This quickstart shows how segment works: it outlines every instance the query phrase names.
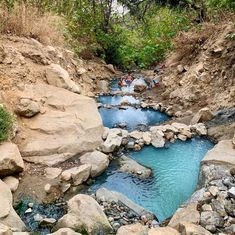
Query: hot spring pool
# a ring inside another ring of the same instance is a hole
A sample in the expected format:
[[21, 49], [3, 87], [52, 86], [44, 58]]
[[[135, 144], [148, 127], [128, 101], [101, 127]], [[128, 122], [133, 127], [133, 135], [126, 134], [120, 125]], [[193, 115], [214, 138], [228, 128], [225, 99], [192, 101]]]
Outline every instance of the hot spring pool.
[[97, 101], [103, 104], [118, 105], [119, 105], [123, 102], [126, 101], [131, 104], [138, 104], [141, 102], [135, 98], [136, 97], [125, 95], [126, 96], [117, 95], [111, 96], [113, 95], [102, 95], [97, 98]]
[[196, 188], [198, 178], [200, 162], [207, 151], [211, 149], [213, 145], [209, 140], [198, 138], [194, 138], [186, 142], [178, 141], [174, 144], [169, 144], [168, 148], [157, 149], [151, 146], [147, 146], [138, 152], [129, 152], [129, 155], [138, 162], [152, 169], [153, 173], [152, 178], [145, 180], [141, 180], [135, 177], [117, 171], [117, 164], [113, 161], [105, 173], [98, 178], [95, 184], [90, 187], [91, 191], [95, 191], [101, 187], [105, 187], [109, 189], [123, 193], [132, 200], [146, 208], [154, 213], [160, 221], [161, 221], [171, 216], [183, 202], [187, 200], [192, 194]]
[[116, 125], [121, 123], [125, 123], [127, 125], [127, 129], [131, 130], [135, 129], [140, 125], [153, 125], [161, 123], [169, 119], [169, 117], [164, 113], [159, 112], [161, 111], [156, 111], [150, 108], [148, 109], [136, 109], [132, 107], [127, 107], [126, 109], [112, 108], [113, 109], [104, 108], [100, 108], [99, 110], [101, 117], [103, 121], [103, 125], [106, 127], [112, 128]]

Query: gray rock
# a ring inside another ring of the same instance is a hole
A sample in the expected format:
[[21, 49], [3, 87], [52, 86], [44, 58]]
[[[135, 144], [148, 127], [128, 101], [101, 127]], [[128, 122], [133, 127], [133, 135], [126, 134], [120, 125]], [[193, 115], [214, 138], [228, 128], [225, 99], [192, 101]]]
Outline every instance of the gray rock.
[[127, 197], [120, 193], [119, 192], [111, 191], [105, 188], [101, 188], [96, 191], [96, 198], [100, 201], [104, 201], [111, 202], [113, 201], [117, 203], [119, 201], [129, 208], [137, 214], [141, 216], [144, 215], [151, 215], [152, 219], [155, 216], [144, 208], [136, 204], [129, 199]]
[[39, 103], [29, 98], [20, 98], [19, 102], [16, 107], [15, 112], [17, 114], [21, 116], [29, 118], [34, 116], [40, 112], [40, 107]]
[[228, 195], [233, 198], [235, 198], [235, 187], [233, 187], [228, 190]]
[[212, 225], [218, 227], [222, 227], [224, 223], [223, 219], [217, 212], [213, 211], [205, 211], [201, 213], [201, 215], [200, 222], [203, 227], [206, 227], [208, 225]]
[[150, 177], [151, 173], [151, 169], [145, 167], [141, 165], [132, 159], [128, 157], [124, 156], [120, 157], [122, 158], [119, 158], [120, 169], [119, 169], [120, 171], [128, 173], [133, 174], [141, 178], [146, 178]]

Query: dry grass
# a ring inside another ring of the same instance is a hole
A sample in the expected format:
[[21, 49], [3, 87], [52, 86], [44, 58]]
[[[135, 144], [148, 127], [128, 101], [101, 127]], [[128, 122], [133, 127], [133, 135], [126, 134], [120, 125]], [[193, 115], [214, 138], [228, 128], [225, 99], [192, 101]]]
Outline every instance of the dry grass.
[[47, 45], [51, 45], [60, 46], [64, 44], [64, 40], [63, 31], [65, 23], [62, 17], [61, 17], [47, 13], [43, 14], [36, 8], [22, 4], [20, 5], [16, 5], [9, 12], [7, 8], [2, 7], [0, 10], [0, 33], [5, 34], [10, 34], [19, 36], [30, 37], [34, 38], [38, 40], [42, 43]]

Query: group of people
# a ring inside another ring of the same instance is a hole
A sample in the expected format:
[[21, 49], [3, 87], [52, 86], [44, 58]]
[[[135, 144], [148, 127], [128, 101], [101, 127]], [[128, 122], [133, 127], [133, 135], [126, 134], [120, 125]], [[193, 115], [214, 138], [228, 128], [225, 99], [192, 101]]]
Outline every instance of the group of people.
[[[120, 81], [119, 81], [118, 85], [122, 87], [125, 86], [130, 86], [133, 81], [135, 78], [129, 71], [128, 75], [121, 77]], [[159, 81], [155, 79], [149, 79], [151, 78], [147, 79], [146, 77], [145, 81], [149, 89], [152, 88], [159, 87], [160, 85]]]
[[117, 84], [120, 86], [130, 86], [132, 82], [135, 78], [134, 77], [131, 73], [127, 73], [129, 74], [126, 76], [121, 77], [120, 82]]

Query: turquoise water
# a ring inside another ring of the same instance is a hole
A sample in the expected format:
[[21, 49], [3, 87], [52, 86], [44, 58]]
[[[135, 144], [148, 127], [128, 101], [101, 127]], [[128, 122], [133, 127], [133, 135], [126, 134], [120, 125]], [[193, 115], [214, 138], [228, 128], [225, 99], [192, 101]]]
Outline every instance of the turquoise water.
[[152, 109], [136, 109], [132, 107], [127, 107], [127, 109], [111, 108], [113, 109], [102, 108], [98, 109], [103, 121], [103, 125], [106, 127], [113, 128], [117, 124], [124, 123], [127, 125], [127, 129], [131, 130], [135, 129], [140, 125], [152, 125], [161, 123], [169, 119], [169, 117], [164, 113], [159, 112], [161, 111], [156, 111]]
[[141, 180], [135, 177], [117, 171], [117, 165], [114, 161], [102, 176], [98, 177], [96, 183], [91, 188], [91, 190], [96, 190], [101, 187], [105, 187], [109, 189], [123, 193], [132, 200], [146, 208], [154, 213], [160, 221], [161, 221], [171, 216], [183, 202], [187, 200], [193, 193], [196, 187], [199, 171], [200, 161], [206, 153], [209, 150], [214, 146], [209, 140], [203, 139], [195, 138], [185, 142], [178, 141], [174, 144], [169, 144], [168, 148], [157, 149], [151, 146], [147, 146], [138, 152], [130, 152], [129, 155], [138, 162], [148, 167], [152, 168], [153, 174], [152, 178], [145, 180]]
[[97, 97], [97, 101], [103, 104], [118, 105], [119, 105], [124, 101], [128, 101], [128, 103], [133, 104], [138, 104], [141, 102], [135, 98], [136, 97], [126, 95], [124, 96], [114, 95], [116, 96], [109, 95], [105, 96], [107, 95], [102, 95], [101, 97], [100, 95], [98, 99]]

